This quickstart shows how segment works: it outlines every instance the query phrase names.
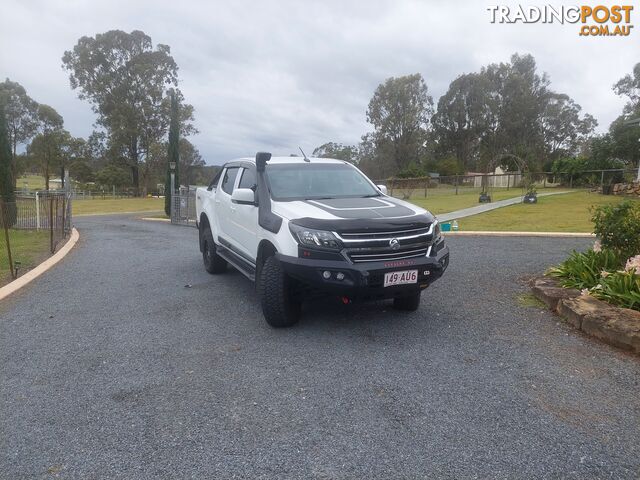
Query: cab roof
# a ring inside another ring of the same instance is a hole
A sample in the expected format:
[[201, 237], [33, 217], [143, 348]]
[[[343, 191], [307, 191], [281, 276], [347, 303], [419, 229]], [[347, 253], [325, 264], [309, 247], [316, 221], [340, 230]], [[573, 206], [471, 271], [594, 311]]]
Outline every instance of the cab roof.
[[[277, 157], [273, 155], [270, 160], [266, 163], [271, 164], [296, 164], [305, 163], [304, 157], [281, 156]], [[311, 157], [307, 157], [310, 163], [329, 164], [343, 164], [348, 162], [341, 160], [326, 158]], [[228, 164], [238, 162], [246, 162], [250, 163], [255, 164], [255, 157], [243, 157], [245, 158], [240, 158], [229, 161]]]

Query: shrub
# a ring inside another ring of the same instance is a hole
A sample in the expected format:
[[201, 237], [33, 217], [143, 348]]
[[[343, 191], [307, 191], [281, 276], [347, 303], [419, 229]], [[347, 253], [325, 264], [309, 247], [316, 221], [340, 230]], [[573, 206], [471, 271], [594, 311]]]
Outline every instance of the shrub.
[[604, 249], [611, 249], [615, 251], [622, 257], [628, 258], [640, 253], [640, 202], [632, 201], [626, 201], [616, 205], [606, 205], [595, 208], [593, 211], [592, 219], [594, 223], [594, 232], [600, 240]]
[[585, 252], [578, 252], [574, 251], [566, 260], [556, 267], [549, 269], [548, 274], [561, 279], [561, 284], [565, 287], [580, 289], [589, 289], [594, 287], [600, 283], [602, 278], [602, 272], [611, 272], [620, 269], [625, 259], [616, 251], [604, 249], [599, 251], [589, 250]]

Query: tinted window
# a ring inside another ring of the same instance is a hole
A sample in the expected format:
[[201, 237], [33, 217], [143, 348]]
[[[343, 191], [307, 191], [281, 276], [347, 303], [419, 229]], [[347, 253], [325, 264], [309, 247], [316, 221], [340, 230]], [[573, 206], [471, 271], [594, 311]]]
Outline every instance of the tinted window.
[[234, 167], [226, 169], [223, 177], [221, 187], [223, 191], [231, 195], [237, 174], [238, 174], [239, 167]]
[[266, 172], [273, 198], [277, 200], [330, 198], [359, 197], [378, 196], [380, 194], [364, 175], [350, 165], [344, 164], [301, 163], [267, 165]]
[[244, 168], [242, 176], [239, 184], [239, 188], [249, 188], [251, 189], [257, 185], [256, 179], [255, 170]]

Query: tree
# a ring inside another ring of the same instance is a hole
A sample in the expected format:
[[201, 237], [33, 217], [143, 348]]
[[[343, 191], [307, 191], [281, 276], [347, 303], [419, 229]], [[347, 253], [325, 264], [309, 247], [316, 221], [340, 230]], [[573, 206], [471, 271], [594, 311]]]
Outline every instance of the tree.
[[41, 166], [43, 175], [45, 178], [45, 189], [49, 191], [49, 182], [52, 169], [61, 164], [62, 146], [65, 136], [69, 134], [63, 130], [63, 118], [58, 114], [54, 108], [41, 103], [38, 107], [39, 132], [33, 139], [27, 150], [29, 155], [37, 160]]
[[96, 178], [93, 171], [85, 159], [76, 159], [70, 163], [69, 167], [70, 177], [78, 182], [85, 183], [91, 182]]
[[8, 78], [2, 83], [0, 83], [0, 103], [4, 104], [9, 139], [12, 150], [12, 161], [11, 168], [13, 181], [15, 182], [17, 177], [16, 172], [17, 150], [17, 145], [21, 144], [25, 144], [36, 134], [37, 130], [38, 120], [37, 116], [38, 104], [28, 96], [25, 90], [19, 83], [10, 81]]
[[339, 143], [329, 142], [318, 147], [312, 152], [312, 156], [320, 158], [330, 158], [347, 161], [355, 164], [358, 160], [358, 149], [356, 146], [344, 145]]
[[479, 158], [480, 146], [481, 142], [491, 125], [491, 111], [492, 101], [490, 83], [485, 75], [473, 73], [460, 76], [451, 83], [447, 92], [439, 99], [437, 112], [433, 117], [432, 121], [437, 142], [437, 152], [442, 156], [455, 155], [458, 164], [467, 169], [476, 169]]
[[197, 148], [188, 140], [182, 137], [179, 142], [179, 162], [181, 175], [185, 184], [188, 185], [196, 184], [197, 172], [200, 171], [203, 166], [205, 166], [205, 162]]
[[637, 166], [640, 176], [640, 124], [629, 125], [628, 120], [640, 120], [640, 62], [633, 67], [633, 73], [627, 75], [618, 81], [613, 87], [614, 92], [618, 95], [627, 98], [628, 100], [623, 109], [622, 115], [615, 120], [611, 125], [609, 131], [612, 142], [611, 155], [623, 161], [627, 164]]
[[0, 102], [0, 199], [6, 206], [2, 212], [4, 221], [8, 225], [14, 225], [16, 208], [15, 202], [16, 200], [14, 187], [15, 183], [12, 172], [12, 158], [7, 119], [5, 112], [5, 108], [2, 102]]
[[628, 101], [624, 108], [623, 113], [632, 116], [640, 115], [640, 62], [634, 66], [632, 74], [628, 74], [618, 81], [613, 87], [615, 93], [620, 96], [627, 97]]
[[375, 127], [373, 135], [376, 146], [376, 150], [382, 157], [389, 156], [396, 170], [401, 170], [412, 162], [419, 163], [424, 149], [428, 124], [433, 112], [433, 100], [428, 93], [428, 89], [420, 73], [396, 78], [392, 77], [378, 86], [368, 106], [367, 115], [367, 121]]
[[[98, 116], [97, 124], [106, 130], [111, 145], [114, 150], [123, 152], [130, 170], [136, 193], [140, 193], [140, 167], [144, 163], [152, 145], [161, 141], [168, 128], [170, 105], [166, 95], [167, 87], [177, 87], [177, 66], [167, 45], [159, 44], [154, 48], [150, 37], [138, 30], [128, 33], [116, 29], [93, 37], [81, 37], [72, 51], [66, 51], [62, 59], [64, 68], [70, 72], [70, 87], [79, 90], [79, 98], [90, 101], [94, 111]], [[191, 120], [193, 113], [193, 107], [185, 105], [182, 113]], [[191, 125], [182, 125], [184, 131], [195, 130]], [[175, 89], [176, 96], [181, 100], [181, 93]], [[148, 174], [149, 168], [143, 170], [143, 174]]]
[[531, 55], [514, 54], [508, 63], [491, 64], [482, 68], [480, 72], [462, 75], [452, 82], [447, 92], [439, 99], [437, 112], [433, 118], [436, 155], [440, 158], [455, 155], [459, 165], [466, 169], [483, 170], [495, 165], [497, 159], [518, 157], [527, 162], [530, 168], [540, 168], [544, 165], [549, 166], [557, 158], [575, 155], [593, 133], [596, 123], [591, 115], [581, 115], [581, 107], [567, 95], [554, 92], [550, 88], [550, 81], [546, 74], [538, 72], [535, 60]]
[[170, 165], [174, 163], [174, 183], [173, 188], [179, 188], [179, 112], [178, 101], [173, 92], [171, 92], [171, 111], [168, 147], [165, 188], [165, 215], [171, 216], [171, 204], [172, 198], [175, 192], [171, 187], [171, 169]]
[[110, 165], [98, 171], [95, 178], [97, 183], [103, 186], [120, 188], [131, 184], [131, 180], [130, 176], [126, 170], [120, 167], [113, 165]]
[[560, 157], [577, 154], [579, 143], [592, 135], [597, 124], [595, 118], [588, 114], [581, 118], [580, 115], [581, 107], [571, 99], [568, 95], [549, 92], [544, 105], [540, 120], [545, 151], [545, 158], [548, 163]]

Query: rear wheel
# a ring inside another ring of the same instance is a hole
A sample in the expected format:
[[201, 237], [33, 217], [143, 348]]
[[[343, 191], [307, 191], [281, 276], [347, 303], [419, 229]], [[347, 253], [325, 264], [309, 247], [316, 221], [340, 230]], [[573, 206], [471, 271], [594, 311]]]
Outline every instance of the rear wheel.
[[202, 238], [202, 249], [203, 261], [206, 271], [211, 274], [216, 274], [226, 272], [227, 262], [216, 253], [216, 246], [210, 228], [205, 228]]
[[394, 308], [398, 310], [407, 311], [414, 311], [418, 309], [420, 304], [421, 292], [419, 292], [410, 296], [395, 298], [393, 304]]
[[267, 323], [273, 327], [279, 328], [291, 326], [298, 322], [300, 316], [301, 306], [301, 301], [293, 299], [291, 293], [292, 281], [285, 272], [280, 262], [275, 256], [268, 257], [260, 271], [260, 275], [258, 289], [264, 316]]

